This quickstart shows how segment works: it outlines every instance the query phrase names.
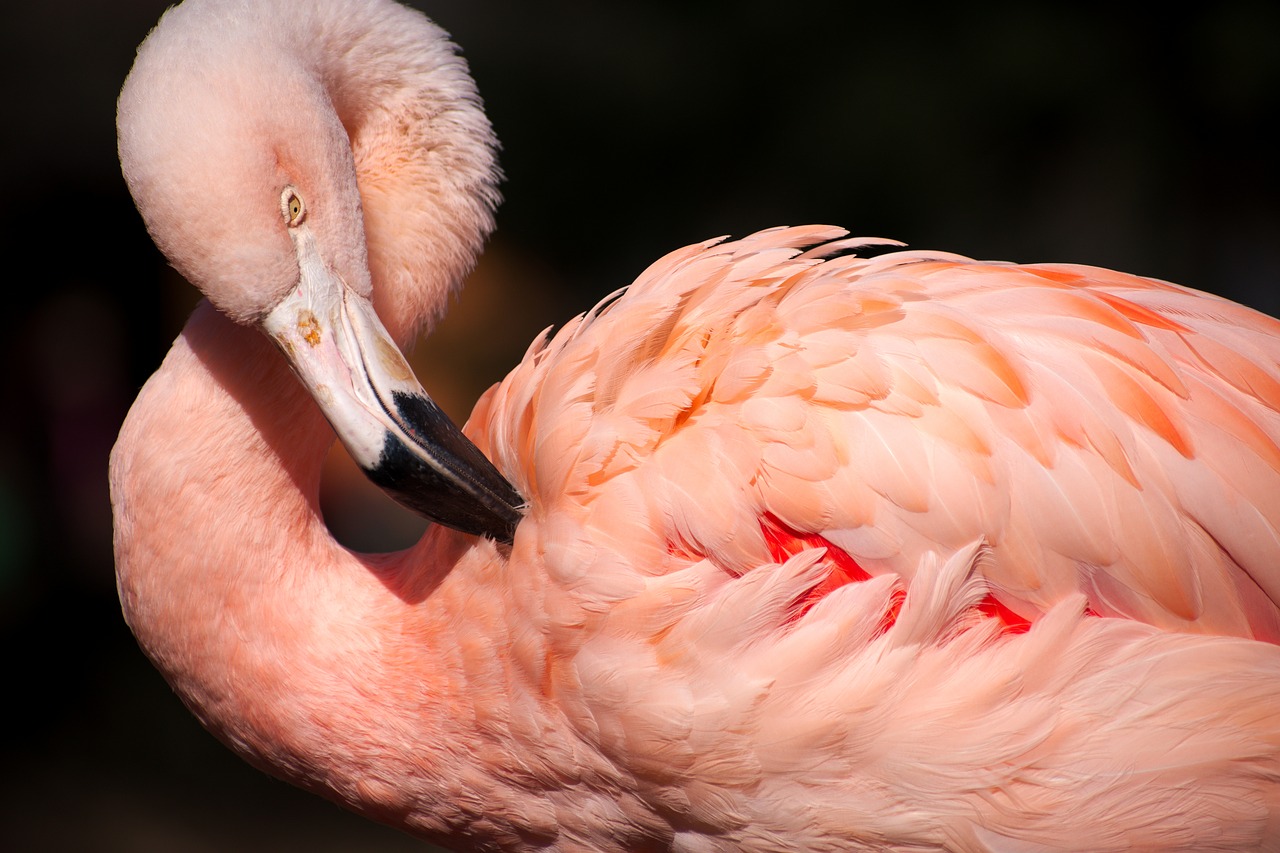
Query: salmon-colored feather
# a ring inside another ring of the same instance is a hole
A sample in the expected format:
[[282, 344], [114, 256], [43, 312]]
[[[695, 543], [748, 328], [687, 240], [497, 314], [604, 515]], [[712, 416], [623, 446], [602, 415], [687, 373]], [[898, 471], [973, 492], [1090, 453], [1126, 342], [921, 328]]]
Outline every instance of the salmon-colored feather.
[[[1221, 396], [1192, 397], [1188, 389], [1207, 376], [1182, 348], [1161, 346], [1162, 336], [1199, 340], [1216, 334], [1217, 322], [1193, 316], [1197, 295], [1113, 273], [1102, 276], [1126, 295], [1114, 298], [1075, 267], [1070, 302], [1040, 276], [1013, 267], [919, 260], [920, 255], [886, 256], [834, 270], [777, 254], [799, 236], [775, 231], [687, 256], [680, 276], [667, 264], [593, 319], [590, 336], [577, 328], [534, 374], [518, 368], [507, 384], [556, 383], [556, 367], [563, 358], [578, 375], [596, 361], [606, 364], [614, 391], [591, 422], [570, 418], [581, 432], [578, 446], [599, 448], [577, 463], [590, 465], [625, 448], [654, 448], [640, 475], [660, 491], [687, 479], [699, 484], [729, 472], [756, 487], [727, 496], [746, 518], [772, 513], [792, 527], [841, 536], [853, 558], [908, 578], [925, 550], [985, 538], [992, 550], [989, 580], [1031, 610], [1047, 608], [1069, 590], [1103, 586], [1100, 577], [1122, 577], [1127, 602], [1111, 597], [1107, 610], [1162, 625], [1246, 634], [1253, 631], [1217, 606], [1195, 602], [1196, 575], [1277, 574], [1258, 558], [1243, 566], [1222, 550], [1212, 571], [1188, 562], [1188, 548], [1209, 515], [1237, 488], [1228, 481], [1191, 492], [1165, 472], [1176, 456], [1204, 467], [1191, 438], [1191, 421], [1213, 421], [1260, 451], [1250, 482], [1280, 495], [1280, 469], [1268, 462], [1276, 414], [1261, 399], [1237, 399], [1224, 420]], [[725, 447], [685, 454], [671, 433], [673, 408], [698, 405], [680, 413], [681, 428], [745, 429], [759, 449], [750, 459], [715, 458]], [[684, 324], [672, 316], [704, 286], [707, 293], [733, 290], [723, 319]], [[894, 320], [867, 325], [856, 323], [841, 290], [893, 306]], [[856, 530], [870, 525], [895, 536], [898, 551], [858, 553]], [[918, 267], [931, 288], [924, 299], [898, 300], [904, 275]], [[1165, 310], [1176, 310], [1179, 296], [1188, 316], [1168, 324], [1140, 303], [1152, 292]], [[850, 478], [865, 483], [877, 497], [841, 508]], [[659, 337], [686, 355], [657, 364], [645, 356]], [[707, 393], [700, 364], [716, 364], [729, 389]], [[638, 402], [654, 395], [670, 400], [657, 424]], [[1208, 530], [1210, 539], [1231, 540], [1235, 521], [1222, 520]], [[742, 337], [702, 333], [739, 322], [749, 329]], [[571, 473], [606, 489], [608, 476], [594, 470]], [[666, 320], [654, 323], [654, 304], [673, 305]], [[711, 529], [685, 532], [715, 543], [723, 536]], [[1006, 541], [1017, 547], [1016, 560], [1003, 557]], [[632, 327], [645, 331], [628, 353]], [[899, 397], [918, 402], [907, 410], [891, 402]], [[747, 376], [749, 397], [732, 390]], [[835, 322], [823, 322], [824, 305], [831, 305]], [[1043, 309], [1034, 308], [1041, 292], [1050, 294]], [[728, 567], [742, 572], [740, 552]], [[600, 355], [582, 353], [599, 340]], [[1059, 312], [1087, 305], [1068, 318]]]

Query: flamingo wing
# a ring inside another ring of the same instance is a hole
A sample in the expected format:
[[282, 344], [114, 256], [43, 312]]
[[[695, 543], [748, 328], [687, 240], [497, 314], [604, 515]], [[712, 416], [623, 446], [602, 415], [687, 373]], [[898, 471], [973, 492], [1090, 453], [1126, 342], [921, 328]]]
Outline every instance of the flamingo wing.
[[604, 541], [619, 540], [618, 558], [657, 575], [690, 558], [706, 559], [734, 578], [813, 546], [827, 550], [819, 593], [847, 581], [887, 575], [909, 582], [927, 553], [950, 555], [979, 540], [989, 548], [979, 570], [991, 591], [987, 605], [1015, 624], [1033, 620], [1067, 596], [1083, 592], [1095, 614], [1126, 617], [1175, 630], [1280, 638], [1280, 323], [1242, 306], [1171, 284], [1085, 266], [993, 264], [941, 253], [897, 252], [873, 258], [830, 254], [859, 245], [837, 229], [812, 227], [768, 230], [739, 241], [687, 247], [658, 261], [624, 294], [534, 346], [499, 394], [476, 412], [504, 434], [490, 448], [525, 479], [517, 484], [564, 538], [586, 541], [595, 560]]

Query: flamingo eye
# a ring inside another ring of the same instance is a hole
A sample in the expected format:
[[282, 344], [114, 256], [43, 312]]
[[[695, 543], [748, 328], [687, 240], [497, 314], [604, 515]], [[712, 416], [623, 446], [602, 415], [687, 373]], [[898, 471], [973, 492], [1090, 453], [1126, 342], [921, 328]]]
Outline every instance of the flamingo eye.
[[305, 206], [301, 197], [293, 187], [286, 187], [281, 198], [281, 204], [282, 214], [289, 227], [295, 227], [303, 221], [306, 211]]

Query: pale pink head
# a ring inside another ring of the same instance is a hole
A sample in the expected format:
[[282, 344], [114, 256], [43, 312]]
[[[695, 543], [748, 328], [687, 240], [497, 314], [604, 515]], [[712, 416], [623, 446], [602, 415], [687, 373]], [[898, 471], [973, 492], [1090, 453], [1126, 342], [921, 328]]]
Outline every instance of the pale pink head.
[[123, 172], [153, 238], [175, 267], [220, 309], [240, 322], [257, 322], [299, 281], [299, 269], [281, 200], [287, 188], [295, 187], [322, 258], [354, 293], [373, 296], [382, 319], [402, 343], [439, 314], [492, 227], [498, 174], [493, 152], [496, 143], [463, 60], [442, 30], [418, 13], [387, 0], [326, 0], [314, 4], [279, 0], [199, 0], [170, 9], [142, 47], [118, 102], [119, 151]]
[[236, 322], [257, 326], [278, 343], [352, 455], [377, 483], [428, 517], [471, 532], [509, 539], [521, 498], [428, 399], [397, 348], [440, 315], [493, 225], [492, 209], [497, 200], [495, 141], [466, 68], [445, 33], [419, 13], [388, 0], [189, 0], [168, 12], [142, 46], [120, 96], [118, 111], [119, 152], [124, 175], [154, 241], [181, 273]]

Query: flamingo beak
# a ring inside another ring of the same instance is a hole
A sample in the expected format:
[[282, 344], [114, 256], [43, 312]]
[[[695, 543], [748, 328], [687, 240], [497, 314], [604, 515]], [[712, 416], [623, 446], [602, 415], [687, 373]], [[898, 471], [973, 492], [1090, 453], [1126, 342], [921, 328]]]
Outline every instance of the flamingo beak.
[[401, 504], [432, 521], [466, 532], [510, 544], [523, 507], [522, 497], [484, 455], [427, 395], [366, 297], [355, 293], [323, 262], [310, 234], [302, 231], [294, 236], [300, 263], [300, 283], [261, 321], [266, 332], [276, 341], [349, 452], [371, 480]]

